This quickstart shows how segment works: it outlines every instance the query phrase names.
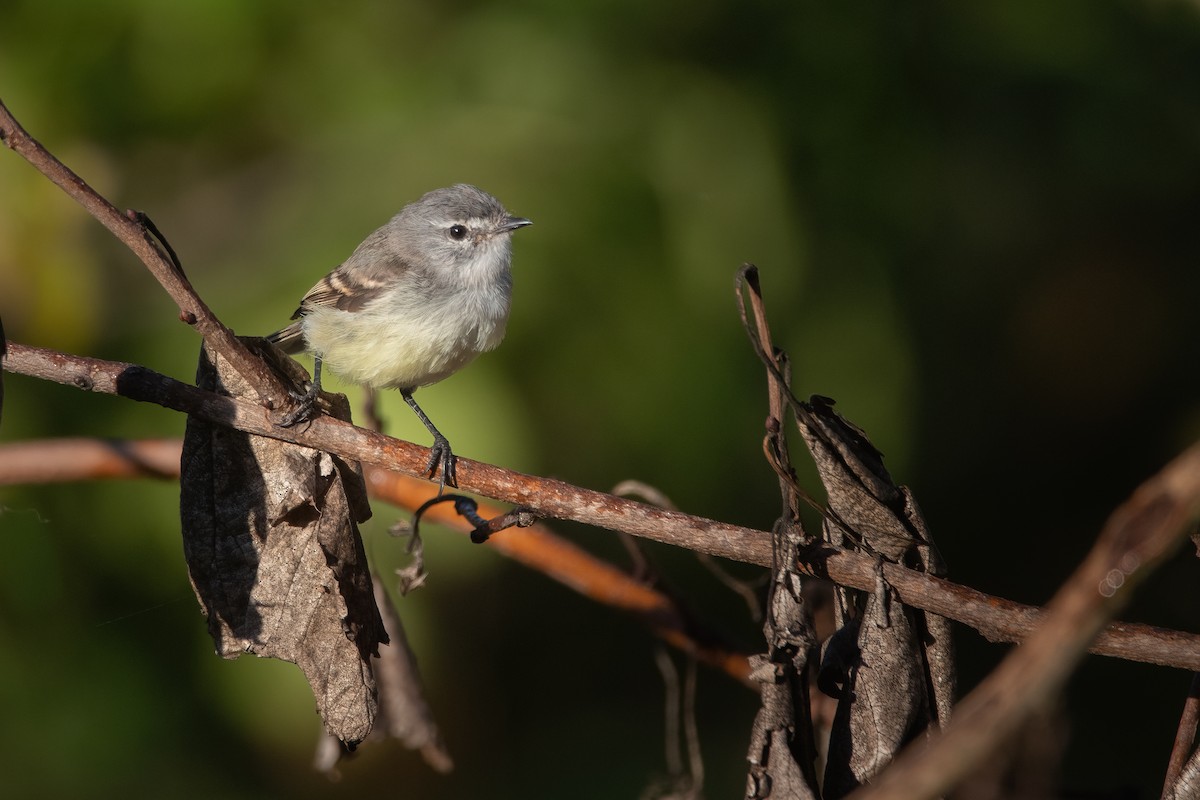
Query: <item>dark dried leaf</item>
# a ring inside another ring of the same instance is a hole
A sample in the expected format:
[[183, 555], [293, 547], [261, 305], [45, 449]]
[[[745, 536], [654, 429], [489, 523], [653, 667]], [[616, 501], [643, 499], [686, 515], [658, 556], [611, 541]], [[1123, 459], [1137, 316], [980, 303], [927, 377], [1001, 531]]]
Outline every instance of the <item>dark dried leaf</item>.
[[1190, 757], [1172, 786], [1166, 788], [1162, 796], [1163, 800], [1193, 800], [1200, 797], [1200, 750], [1196, 750]]
[[798, 418], [798, 425], [813, 457], [828, 497], [828, 509], [843, 522], [844, 533], [868, 552], [899, 563], [917, 542], [917, 534], [904, 515], [905, 501], [903, 494], [883, 465], [882, 456], [871, 444], [861, 430], [838, 415], [827, 398], [814, 397], [811, 403], [804, 406], [808, 413]]
[[881, 605], [889, 601], [876, 594], [869, 594], [861, 618], [854, 627], [857, 633], [857, 658], [849, 667], [832, 726], [824, 784], [824, 797], [841, 798], [875, 775], [889, 763], [902, 746], [929, 726], [925, 677], [916, 635], [910, 613], [892, 596], [893, 606], [885, 621]]
[[398, 586], [401, 595], [406, 595], [410, 592], [423, 586], [428, 578], [428, 574], [425, 568], [423, 545], [418, 526], [402, 519], [396, 521], [389, 529], [389, 534], [397, 538], [408, 538], [406, 554], [409, 558], [408, 563], [396, 569], [396, 574], [399, 579]]
[[[380, 658], [375, 670], [379, 691], [379, 713], [369, 741], [390, 737], [399, 739], [405, 747], [419, 751], [426, 762], [438, 772], [447, 773], [453, 769], [453, 762], [442, 740], [424, 691], [415, 656], [409, 645], [400, 619], [388, 597], [379, 576], [372, 571], [375, 595], [390, 641], [380, 652]], [[314, 762], [316, 769], [332, 775], [337, 775], [337, 766], [348, 753], [332, 736], [326, 736], [318, 746]]]
[[[378, 709], [371, 659], [388, 639], [373, 595], [372, 583], [357, 526], [370, 515], [360, 469], [329, 454], [189, 418], [181, 462], [181, 511], [185, 554], [192, 582], [220, 656], [233, 659], [246, 652], [298, 664], [313, 689], [319, 711], [330, 733], [352, 747], [369, 734]], [[201, 356], [197, 385], [237, 397], [252, 396], [252, 391], [219, 355], [214, 359], [206, 347]], [[342, 397], [333, 412], [348, 420], [349, 408]], [[278, 369], [300, 368], [287, 359]], [[263, 345], [248, 339], [246, 343], [262, 352]]]
[[[957, 690], [957, 674], [951, 620], [940, 615], [914, 611], [915, 618], [924, 623], [924, 652], [928, 668], [928, 675], [932, 688], [937, 725], [942, 728], [949, 721]], [[917, 562], [924, 571], [936, 576], [945, 576], [946, 569], [914, 497], [906, 486], [901, 486], [905, 501], [905, 518], [912, 524], [918, 535], [916, 548]]]
[[[955, 689], [953, 653], [948, 620], [903, 606], [892, 588], [883, 581], [881, 568], [879, 586], [874, 594], [838, 589], [838, 628], [855, 636], [852, 647], [843, 641], [829, 647], [819, 680], [820, 685], [840, 684], [839, 703], [832, 730], [823, 791], [827, 798], [842, 797], [877, 774], [907, 742], [948, 719]], [[882, 455], [872, 446], [863, 432], [833, 411], [832, 401], [815, 396], [796, 420], [812, 454], [828, 496], [828, 511], [823, 530], [827, 542], [867, 553], [880, 559], [939, 574], [944, 572], [923, 519], [909, 490], [896, 485], [883, 465]]]
[[750, 764], [746, 790], [748, 800], [771, 797], [816, 798], [815, 754], [808, 691], [807, 659], [815, 640], [801, 591], [800, 575], [796, 569], [796, 550], [802, 535], [799, 529], [780, 525], [776, 534], [777, 562], [764, 629], [769, 653], [751, 657], [752, 678], [761, 684], [762, 705], [754, 721], [747, 758]]

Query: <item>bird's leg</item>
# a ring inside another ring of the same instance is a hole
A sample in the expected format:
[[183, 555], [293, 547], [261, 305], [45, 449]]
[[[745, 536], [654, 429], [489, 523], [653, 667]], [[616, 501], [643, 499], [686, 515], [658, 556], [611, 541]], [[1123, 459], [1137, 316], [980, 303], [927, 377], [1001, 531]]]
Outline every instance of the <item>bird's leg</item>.
[[279, 424], [284, 427], [290, 427], [311, 418], [315, 409], [317, 397], [320, 393], [320, 377], [322, 362], [319, 357], [314, 356], [313, 378], [308, 389], [304, 394], [297, 397], [298, 405], [296, 409], [284, 417]]
[[447, 484], [454, 488], [458, 486], [456, 476], [455, 459], [448, 441], [444, 435], [440, 433], [416, 402], [413, 396], [413, 390], [407, 389], [400, 389], [401, 393], [406, 402], [410, 405], [421, 421], [434, 438], [427, 467], [428, 477], [432, 478], [440, 464], [442, 475], [439, 485], [439, 496]]

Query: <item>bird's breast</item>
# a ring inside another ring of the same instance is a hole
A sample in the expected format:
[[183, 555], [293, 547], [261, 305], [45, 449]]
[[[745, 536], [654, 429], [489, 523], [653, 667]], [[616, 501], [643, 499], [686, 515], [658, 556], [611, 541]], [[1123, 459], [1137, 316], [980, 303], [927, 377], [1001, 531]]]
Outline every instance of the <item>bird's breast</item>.
[[507, 284], [497, 284], [481, 290], [442, 291], [419, 297], [396, 290], [385, 293], [359, 311], [350, 312], [328, 307], [313, 308], [302, 320], [307, 348], [321, 358], [330, 369], [348, 381], [378, 388], [415, 388], [436, 383], [462, 368], [480, 353], [496, 348], [504, 338], [510, 305], [510, 292]]

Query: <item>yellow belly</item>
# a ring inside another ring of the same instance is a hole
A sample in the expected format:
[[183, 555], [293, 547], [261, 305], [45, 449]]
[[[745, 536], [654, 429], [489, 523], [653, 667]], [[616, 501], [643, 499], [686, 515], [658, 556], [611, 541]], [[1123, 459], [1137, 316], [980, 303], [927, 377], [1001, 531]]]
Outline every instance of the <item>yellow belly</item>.
[[350, 312], [328, 307], [311, 308], [301, 321], [307, 350], [321, 358], [325, 366], [347, 381], [376, 388], [413, 389], [435, 383], [449, 376], [470, 362], [480, 353], [498, 346], [506, 330], [508, 302], [479, 309], [448, 302], [439, 306], [404, 309], [380, 300], [360, 311]]

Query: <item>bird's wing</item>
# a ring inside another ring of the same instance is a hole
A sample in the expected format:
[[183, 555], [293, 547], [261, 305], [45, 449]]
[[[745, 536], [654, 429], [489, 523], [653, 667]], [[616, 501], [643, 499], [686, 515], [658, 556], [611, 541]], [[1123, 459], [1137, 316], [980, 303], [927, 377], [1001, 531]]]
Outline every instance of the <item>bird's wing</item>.
[[302, 300], [292, 319], [296, 319], [315, 306], [328, 306], [351, 312], [359, 310], [385, 290], [390, 283], [383, 276], [363, 274], [362, 270], [353, 271], [342, 265], [328, 274], [309, 290]]
[[331, 307], [351, 312], [357, 311], [384, 291], [388, 283], [379, 277], [357, 274], [342, 265], [324, 277], [310, 289], [291, 318], [297, 321], [266, 337], [287, 353], [293, 354], [302, 351], [305, 346], [301, 324], [299, 318], [315, 307]]

